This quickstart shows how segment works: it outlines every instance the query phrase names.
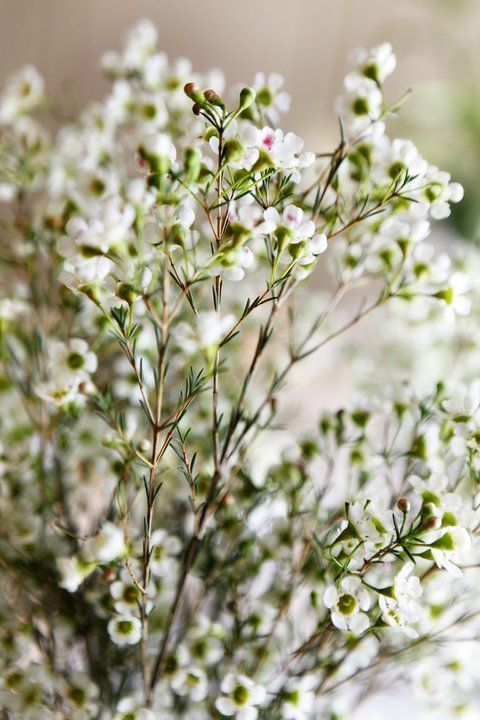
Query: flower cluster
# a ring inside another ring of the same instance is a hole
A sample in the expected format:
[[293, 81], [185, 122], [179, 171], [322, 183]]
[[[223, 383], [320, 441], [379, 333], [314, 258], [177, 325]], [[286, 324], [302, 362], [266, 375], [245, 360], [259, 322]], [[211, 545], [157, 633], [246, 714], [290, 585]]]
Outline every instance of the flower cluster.
[[[0, 196], [7, 216], [1, 230], [0, 353], [2, 509], [0, 603], [0, 701], [6, 720], [48, 718], [126, 720], [234, 718], [241, 720], [301, 720], [348, 715], [382, 661], [396, 660], [391, 677], [408, 676], [403, 657], [415, 651], [427, 674], [410, 680], [428, 693], [428, 664], [436, 661], [447, 673], [450, 656], [432, 658], [432, 639], [475, 624], [475, 584], [468, 582], [477, 550], [480, 416], [479, 385], [439, 382], [421, 395], [407, 386], [356, 401], [347, 409], [323, 414], [317, 429], [300, 438], [291, 414], [287, 444], [276, 430], [280, 393], [293, 368], [389, 301], [405, 310], [421, 306], [423, 326], [439, 318], [443, 328], [468, 320], [471, 278], [462, 266], [427, 242], [432, 222], [448, 217], [451, 204], [461, 200], [463, 188], [425, 160], [410, 141], [386, 136], [387, 118], [401, 106], [385, 101], [384, 82], [396, 65], [390, 44], [355, 52], [338, 107], [341, 131], [338, 146], [328, 153], [308, 151], [296, 133], [276, 125], [291, 103], [280, 75], [258, 73], [250, 84], [227, 91], [221, 71], [196, 74], [186, 58], [171, 62], [157, 47], [157, 30], [144, 19], [129, 32], [122, 52], [107, 53], [101, 62], [112, 84], [105, 98], [86, 107], [77, 119], [47, 132], [36, 117], [47, 108], [43, 79], [29, 66], [12, 77], [0, 98]], [[310, 279], [317, 267], [331, 274], [331, 292], [323, 303]]]

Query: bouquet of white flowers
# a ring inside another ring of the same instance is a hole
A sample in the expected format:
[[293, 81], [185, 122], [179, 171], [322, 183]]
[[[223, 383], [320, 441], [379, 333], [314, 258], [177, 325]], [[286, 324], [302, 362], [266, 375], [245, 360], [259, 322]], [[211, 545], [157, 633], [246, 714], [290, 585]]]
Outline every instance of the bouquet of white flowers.
[[[252, 84], [226, 92], [221, 71], [198, 75], [185, 58], [172, 63], [157, 47], [157, 29], [145, 19], [129, 32], [123, 52], [105, 54], [102, 64], [113, 82], [108, 96], [52, 132], [59, 113], [42, 126], [38, 119], [49, 109], [41, 76], [29, 65], [11, 77], [0, 99], [1, 296], [0, 301], [1, 478], [0, 583], [0, 716], [5, 720], [54, 718], [130, 720], [236, 718], [240, 720], [293, 720], [348, 717], [363, 699], [401, 679], [417, 687], [445, 712], [466, 704], [468, 678], [448, 641], [460, 635], [467, 642], [478, 632], [477, 551], [480, 420], [480, 387], [436, 383], [423, 397], [404, 384], [327, 414], [305, 436], [287, 425], [291, 442], [277, 452], [271, 449], [278, 416], [278, 398], [293, 369], [389, 301], [403, 308], [421, 304], [426, 328], [432, 311], [446, 323], [469, 313], [468, 277], [427, 242], [431, 221], [446, 218], [464, 191], [448, 174], [428, 164], [410, 140], [388, 138], [385, 124], [404, 102], [387, 103], [383, 84], [396, 65], [390, 44], [355, 52], [338, 105], [339, 142], [331, 152], [306, 152], [301, 138], [276, 126], [291, 102], [280, 76], [258, 74]], [[312, 279], [319, 265], [329, 276], [325, 302]]]

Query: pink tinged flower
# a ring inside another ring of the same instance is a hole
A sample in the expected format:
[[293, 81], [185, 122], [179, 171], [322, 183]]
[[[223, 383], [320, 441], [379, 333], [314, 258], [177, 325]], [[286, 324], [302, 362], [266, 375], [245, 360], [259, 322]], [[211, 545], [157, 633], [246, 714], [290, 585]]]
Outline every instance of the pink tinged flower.
[[276, 137], [276, 131], [269, 127], [264, 127], [262, 131], [261, 130], [260, 143], [265, 150], [270, 151], [274, 144]]

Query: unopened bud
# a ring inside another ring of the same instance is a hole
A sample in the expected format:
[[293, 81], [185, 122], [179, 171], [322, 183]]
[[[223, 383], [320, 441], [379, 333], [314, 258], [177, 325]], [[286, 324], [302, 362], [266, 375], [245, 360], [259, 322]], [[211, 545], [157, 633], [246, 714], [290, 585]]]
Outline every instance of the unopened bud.
[[193, 82], [189, 82], [184, 87], [184, 91], [187, 96], [196, 103], [201, 104], [205, 101], [205, 97], [199, 87], [197, 83]]
[[201, 155], [200, 151], [196, 148], [190, 148], [192, 147], [186, 149], [185, 153], [184, 162], [184, 168], [186, 180], [190, 182], [194, 182], [197, 180], [200, 173], [201, 163]]
[[169, 235], [169, 240], [171, 244], [176, 245], [182, 247], [184, 243], [186, 233], [185, 229], [181, 223], [175, 223], [171, 228]]
[[405, 498], [400, 498], [397, 503], [397, 507], [401, 512], [405, 514], [409, 512], [411, 508], [410, 502]]
[[103, 580], [106, 582], [110, 583], [114, 581], [116, 579], [116, 575], [115, 571], [111, 568], [104, 568], [102, 571]]
[[207, 89], [204, 93], [205, 100], [211, 104], [223, 108], [226, 106], [216, 92], [212, 89]]
[[423, 517], [429, 517], [435, 515], [437, 509], [435, 504], [432, 502], [425, 502], [421, 510]]
[[84, 395], [92, 397], [97, 394], [97, 389], [93, 382], [89, 380], [87, 380], [80, 383], [78, 388], [80, 392]]
[[244, 110], [252, 105], [256, 98], [256, 94], [253, 88], [246, 87], [241, 90], [240, 94], [239, 109]]
[[442, 524], [442, 523], [441, 519], [437, 516], [431, 516], [429, 517], [428, 517], [424, 524], [424, 527], [428, 530], [436, 530], [440, 528]]
[[243, 146], [237, 139], [231, 139], [226, 141], [223, 148], [223, 158], [227, 163], [231, 162], [235, 162], [239, 160], [244, 156], [245, 150]]
[[289, 253], [293, 259], [297, 259], [305, 255], [308, 249], [308, 245], [304, 240], [299, 242], [291, 243], [288, 248]]
[[279, 226], [275, 231], [275, 236], [277, 240], [278, 246], [278, 251], [281, 252], [291, 241], [294, 237], [293, 231], [291, 229], [284, 226]]
[[117, 285], [116, 291], [116, 295], [121, 299], [125, 301], [129, 304], [132, 304], [138, 296], [137, 289], [130, 283], [122, 282]]

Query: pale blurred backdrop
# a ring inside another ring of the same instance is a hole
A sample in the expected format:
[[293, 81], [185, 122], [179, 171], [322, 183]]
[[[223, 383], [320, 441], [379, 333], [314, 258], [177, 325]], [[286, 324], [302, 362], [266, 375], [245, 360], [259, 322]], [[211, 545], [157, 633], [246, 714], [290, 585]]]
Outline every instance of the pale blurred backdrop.
[[389, 39], [394, 45], [400, 64], [388, 87], [393, 100], [410, 86], [415, 92], [398, 125], [398, 132], [407, 131], [433, 160], [452, 168], [472, 191], [457, 219], [466, 235], [478, 236], [478, 194], [476, 177], [480, 151], [480, 0], [290, 0], [0, 0], [0, 82], [18, 66], [27, 62], [35, 64], [46, 78], [50, 94], [78, 108], [89, 99], [101, 97], [107, 87], [97, 63], [105, 50], [119, 48], [124, 33], [134, 21], [146, 15], [156, 22], [160, 30], [160, 46], [171, 57], [188, 56], [199, 71], [221, 65], [230, 83], [251, 81], [255, 72], [276, 70], [284, 75], [293, 100], [291, 112], [283, 125], [301, 135], [312, 149], [321, 150], [333, 142], [337, 128], [332, 106], [345, 71], [347, 54], [357, 45], [372, 45]]

